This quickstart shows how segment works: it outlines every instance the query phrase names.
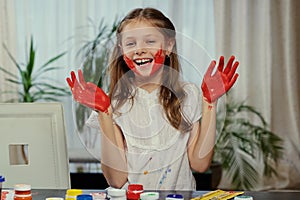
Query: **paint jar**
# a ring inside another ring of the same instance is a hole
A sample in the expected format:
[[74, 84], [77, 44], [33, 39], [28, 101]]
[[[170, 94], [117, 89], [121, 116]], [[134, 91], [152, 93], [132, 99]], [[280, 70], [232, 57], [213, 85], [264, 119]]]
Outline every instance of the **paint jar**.
[[2, 185], [4, 181], [5, 183], [5, 177], [1, 176], [0, 177], [0, 200], [2, 199], [2, 195], [1, 197], [2, 191]]
[[158, 200], [159, 198], [159, 193], [157, 192], [144, 192], [140, 194], [140, 200]]
[[110, 187], [108, 188], [107, 189], [107, 194], [108, 198], [110, 198], [112, 200], [126, 200], [126, 190], [124, 189], [119, 189]]
[[184, 200], [184, 199], [183, 195], [179, 194], [168, 194], [166, 198], [164, 199], [167, 200]]
[[143, 185], [139, 184], [130, 184], [128, 185], [127, 194], [127, 199], [130, 200], [138, 200], [140, 198], [140, 194], [143, 193]]
[[31, 187], [31, 185], [25, 184], [17, 184], [15, 185], [14, 186], [14, 200], [32, 200]]
[[64, 200], [64, 198], [60, 197], [49, 197], [44, 200]]
[[66, 191], [65, 200], [76, 200], [76, 198], [77, 196], [82, 194], [82, 190], [78, 189], [69, 189]]
[[254, 197], [250, 196], [240, 195], [242, 196], [237, 196], [233, 199], [236, 200], [253, 200], [253, 198]]
[[93, 193], [89, 193], [92, 195], [93, 199], [94, 200], [106, 200], [107, 198], [107, 194], [103, 192], [91, 192]]
[[93, 200], [93, 199], [92, 195], [86, 194], [80, 194], [82, 195], [77, 195], [77, 200]]
[[4, 190], [6, 191], [2, 191], [2, 198], [1, 196], [2, 200], [4, 199], [5, 200], [13, 200], [14, 198], [14, 190]]

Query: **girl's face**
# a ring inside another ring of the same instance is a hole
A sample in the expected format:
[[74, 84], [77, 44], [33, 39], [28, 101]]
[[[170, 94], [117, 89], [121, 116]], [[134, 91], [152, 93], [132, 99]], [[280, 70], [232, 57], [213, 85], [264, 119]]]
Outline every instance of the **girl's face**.
[[164, 36], [157, 28], [152, 26], [151, 24], [144, 21], [138, 21], [126, 24], [121, 34], [121, 42], [120, 47], [123, 53], [123, 57], [129, 68], [136, 74], [143, 76], [151, 76], [163, 66], [165, 60], [165, 56], [169, 55], [172, 50], [174, 44], [173, 40], [166, 41]]

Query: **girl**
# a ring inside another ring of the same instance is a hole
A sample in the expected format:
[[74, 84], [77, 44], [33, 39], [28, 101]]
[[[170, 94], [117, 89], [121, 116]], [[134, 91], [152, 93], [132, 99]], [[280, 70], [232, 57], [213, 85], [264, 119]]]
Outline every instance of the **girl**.
[[182, 81], [180, 77], [180, 68], [177, 53], [175, 28], [170, 20], [159, 11], [152, 8], [139, 8], [130, 12], [120, 23], [117, 30], [117, 42], [112, 54], [110, 65], [110, 88], [108, 96], [93, 83], [86, 83], [80, 69], [78, 73], [78, 80], [74, 72], [71, 72], [71, 78], [66, 78], [71, 89], [75, 100], [95, 110], [87, 122], [92, 126], [101, 128], [101, 164], [104, 175], [109, 185], [116, 188], [124, 188], [129, 184], [143, 184], [145, 190], [194, 190], [196, 186], [192, 171], [204, 172], [209, 166], [212, 159], [216, 128], [216, 112], [217, 100], [231, 88], [238, 76], [235, 72], [239, 64], [232, 55], [223, 71], [225, 59], [221, 56], [216, 72], [212, 74], [217, 61], [212, 61], [201, 83], [202, 97], [197, 85]]

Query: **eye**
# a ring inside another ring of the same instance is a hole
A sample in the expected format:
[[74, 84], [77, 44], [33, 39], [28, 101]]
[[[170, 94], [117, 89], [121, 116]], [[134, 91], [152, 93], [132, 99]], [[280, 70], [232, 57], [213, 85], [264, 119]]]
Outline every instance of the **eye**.
[[122, 42], [124, 47], [125, 47], [129, 48], [134, 46], [136, 43], [134, 40], [130, 40], [129, 39], [125, 40]]
[[149, 44], [153, 44], [157, 42], [154, 40], [147, 40], [146, 43]]
[[135, 45], [135, 42], [131, 41], [127, 41], [129, 42], [125, 42], [125, 46], [127, 47], [131, 47]]

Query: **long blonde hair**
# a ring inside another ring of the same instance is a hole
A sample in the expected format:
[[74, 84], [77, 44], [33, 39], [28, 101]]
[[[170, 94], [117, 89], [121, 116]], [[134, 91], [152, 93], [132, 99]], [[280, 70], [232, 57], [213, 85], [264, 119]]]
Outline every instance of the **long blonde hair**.
[[121, 43], [121, 33], [123, 29], [128, 23], [139, 20], [144, 20], [156, 27], [162, 32], [167, 39], [174, 39], [174, 45], [172, 51], [169, 56], [166, 56], [164, 66], [164, 76], [162, 85], [160, 87], [159, 101], [163, 107], [168, 120], [172, 126], [182, 132], [188, 132], [191, 128], [191, 123], [183, 114], [181, 105], [184, 100], [186, 95], [179, 80], [180, 65], [177, 54], [177, 50], [175, 38], [176, 34], [175, 28], [171, 21], [161, 12], [152, 8], [137, 8], [130, 12], [120, 23], [116, 31], [117, 37], [117, 41], [112, 53], [109, 66], [110, 78], [110, 84], [109, 95], [112, 100], [117, 100], [117, 105], [112, 109], [115, 111], [129, 99], [133, 99], [133, 94], [130, 86], [132, 83], [133, 73], [126, 64], [123, 58], [122, 52], [119, 46]]

